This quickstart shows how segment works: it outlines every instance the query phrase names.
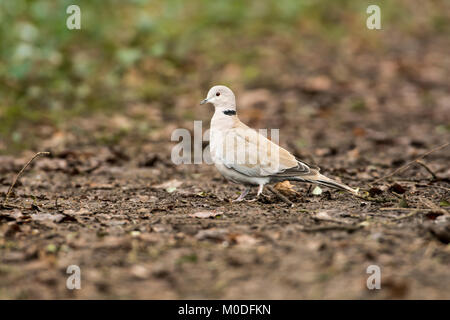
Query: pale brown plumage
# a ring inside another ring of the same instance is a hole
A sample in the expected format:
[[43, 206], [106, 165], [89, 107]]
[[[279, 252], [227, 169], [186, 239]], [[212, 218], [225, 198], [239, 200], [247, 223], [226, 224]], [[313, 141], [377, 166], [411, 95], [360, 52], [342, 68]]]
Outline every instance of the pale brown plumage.
[[[203, 102], [212, 102], [215, 107], [215, 113], [211, 122], [210, 148], [211, 156], [217, 168], [225, 177], [234, 182], [246, 185], [259, 185], [258, 195], [262, 192], [263, 186], [268, 183], [288, 180], [306, 182], [324, 185], [357, 194], [357, 191], [345, 185], [331, 179], [319, 173], [320, 169], [298, 159], [286, 150], [247, 126], [239, 120], [236, 114], [235, 98], [231, 90], [223, 86], [216, 86], [209, 91], [208, 96]], [[237, 200], [242, 200], [242, 196]]]

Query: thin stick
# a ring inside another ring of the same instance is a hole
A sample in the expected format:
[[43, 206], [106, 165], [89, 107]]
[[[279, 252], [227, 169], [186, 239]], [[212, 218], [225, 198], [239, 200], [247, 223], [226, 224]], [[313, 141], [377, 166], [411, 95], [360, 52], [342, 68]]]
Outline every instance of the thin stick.
[[379, 208], [380, 211], [415, 211], [424, 211], [424, 212], [428, 211], [432, 211], [434, 209], [424, 208], [411, 208], [393, 207], [382, 207], [384, 208]]
[[31, 158], [19, 172], [16, 176], [13, 182], [9, 188], [7, 193], [5, 199], [2, 204], [3, 207], [7, 207], [8, 200], [13, 188], [20, 177], [24, 171], [30, 164], [34, 159], [40, 156], [44, 155], [48, 155], [51, 153], [49, 152], [38, 152]]
[[435, 185], [432, 187], [437, 188], [439, 188], [443, 190], [450, 191], [450, 188], [447, 188], [439, 185]]
[[419, 160], [416, 160], [416, 163], [420, 165], [428, 171], [431, 175], [433, 179], [433, 180], [437, 180], [438, 179], [435, 173], [423, 162]]
[[312, 219], [318, 221], [332, 222], [340, 224], [351, 225], [355, 224], [354, 223], [341, 220], [337, 219], [329, 218], [323, 218], [316, 215], [312, 216]]
[[294, 203], [292, 202], [287, 198], [275, 189], [270, 186], [267, 186], [265, 187], [277, 196], [284, 202], [290, 206], [293, 207], [294, 205]]
[[408, 211], [419, 210], [423, 210], [425, 211], [430, 209], [413, 208], [399, 208], [393, 207], [391, 208], [381, 208], [377, 210], [384, 211]]
[[351, 195], [355, 197], [366, 201], [378, 203], [382, 202], [383, 203], [394, 200], [396, 199], [386, 199], [382, 201], [381, 201], [376, 198], [372, 198], [354, 194], [352, 193], [348, 193]]
[[391, 173], [372, 182], [372, 184], [374, 184], [392, 176], [404, 170], [410, 166], [411, 165], [422, 159], [432, 153], [442, 149], [448, 146], [449, 144], [448, 142], [431, 150], [427, 152], [415, 159], [411, 161], [406, 164], [395, 170]]
[[421, 212], [425, 212], [429, 211], [429, 209], [413, 208], [381, 208], [378, 210], [383, 211], [405, 211], [409, 212], [408, 214], [398, 217], [393, 217], [392, 221], [397, 221], [401, 220], [414, 216], [419, 213]]
[[442, 208], [435, 204], [431, 201], [428, 199], [423, 198], [419, 198], [420, 202], [421, 202], [427, 207], [430, 209], [434, 210], [433, 211], [441, 213], [445, 215], [449, 213], [448, 212]]
[[422, 211], [420, 210], [413, 210], [413, 211], [403, 216], [393, 218], [393, 221], [397, 221], [405, 219], [416, 215], [420, 212]]
[[314, 227], [309, 228], [303, 227], [299, 230], [301, 231], [306, 232], [313, 232], [332, 231], [338, 230], [349, 231], [355, 231], [359, 229], [363, 228], [363, 226], [359, 224], [359, 225], [350, 226], [340, 225], [329, 225]]

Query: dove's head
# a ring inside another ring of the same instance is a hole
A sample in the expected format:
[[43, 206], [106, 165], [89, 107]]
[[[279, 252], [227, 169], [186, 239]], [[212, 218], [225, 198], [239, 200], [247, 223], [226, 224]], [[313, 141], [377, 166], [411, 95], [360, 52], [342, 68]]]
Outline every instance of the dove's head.
[[235, 96], [231, 89], [222, 85], [218, 85], [211, 88], [208, 93], [206, 99], [202, 100], [200, 104], [211, 103], [217, 108], [223, 108], [235, 110], [236, 106], [235, 100]]

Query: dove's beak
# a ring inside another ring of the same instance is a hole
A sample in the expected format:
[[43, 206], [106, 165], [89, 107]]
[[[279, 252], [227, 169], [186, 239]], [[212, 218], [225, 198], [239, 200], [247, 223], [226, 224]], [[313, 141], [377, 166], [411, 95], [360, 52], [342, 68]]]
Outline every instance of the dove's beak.
[[202, 105], [208, 102], [208, 99], [205, 99], [201, 101], [200, 104], [201, 105]]

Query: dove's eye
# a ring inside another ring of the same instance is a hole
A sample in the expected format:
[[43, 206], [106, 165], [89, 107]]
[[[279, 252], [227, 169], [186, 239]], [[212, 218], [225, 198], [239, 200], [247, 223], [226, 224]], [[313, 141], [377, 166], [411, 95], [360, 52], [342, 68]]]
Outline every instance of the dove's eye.
[[220, 96], [220, 92], [218, 92], [217, 91], [216, 96]]

